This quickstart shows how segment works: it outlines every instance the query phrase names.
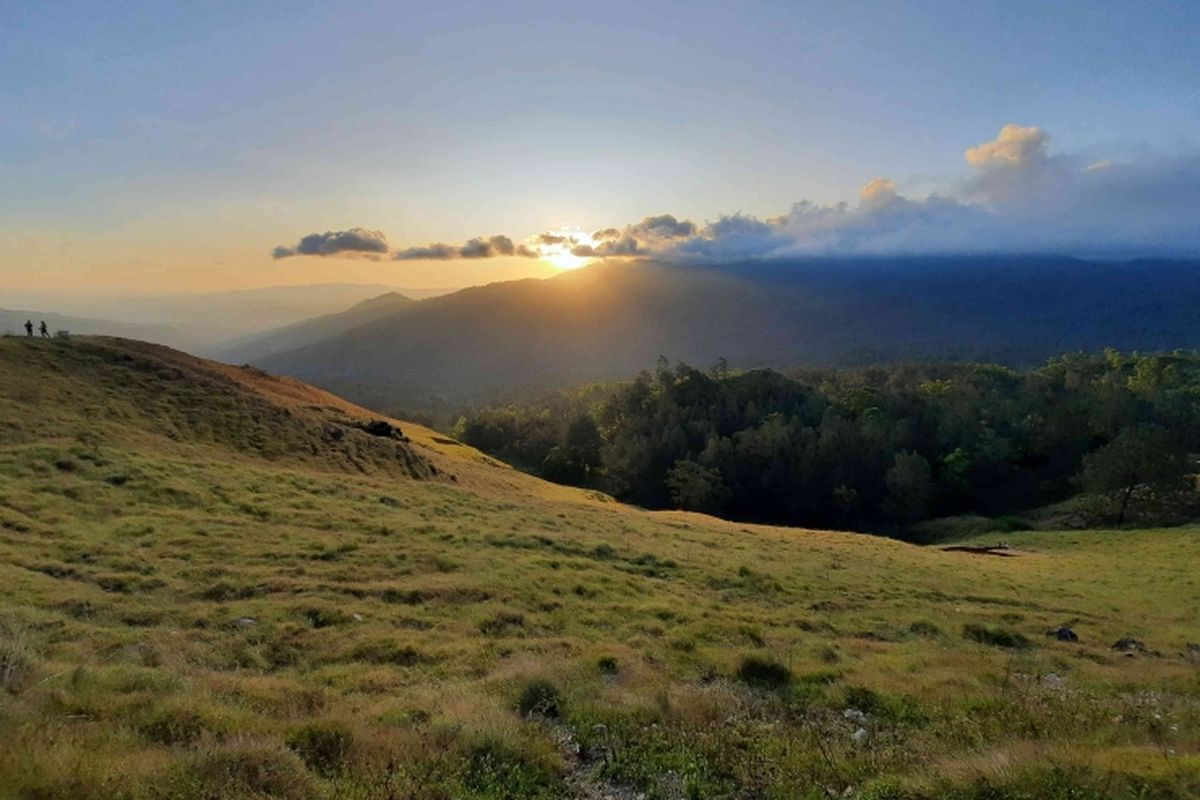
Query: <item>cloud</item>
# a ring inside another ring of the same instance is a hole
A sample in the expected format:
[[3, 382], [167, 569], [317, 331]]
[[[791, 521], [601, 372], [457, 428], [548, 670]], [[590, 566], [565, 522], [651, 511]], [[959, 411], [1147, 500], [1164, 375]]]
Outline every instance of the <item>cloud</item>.
[[344, 231], [328, 231], [324, 233], [314, 233], [301, 238], [295, 246], [277, 246], [272, 251], [272, 257], [278, 259], [296, 256], [335, 256], [358, 255], [377, 256], [388, 253], [389, 247], [384, 233], [355, 227]]
[[496, 235], [487, 238], [479, 237], [470, 240], [458, 247], [443, 243], [434, 243], [424, 247], [415, 247], [394, 252], [391, 257], [395, 260], [440, 260], [463, 259], [484, 259], [502, 256], [536, 257], [540, 254], [533, 249], [523, 244], [518, 247], [511, 238], [501, 235]]
[[394, 252], [392, 256], [393, 260], [446, 260], [458, 257], [458, 249], [448, 244], [440, 243], [434, 243], [424, 247], [414, 247]]
[[626, 234], [645, 240], [669, 240], [687, 238], [695, 235], [697, 231], [697, 226], [689, 220], [679, 221], [671, 213], [643, 218], [641, 222], [627, 229]]
[[[652, 215], [625, 226], [599, 228], [590, 234], [571, 229], [543, 232], [518, 243], [506, 236], [477, 237], [460, 246], [438, 243], [392, 252], [395, 260], [485, 259], [502, 256], [541, 258], [568, 254], [597, 258], [655, 258], [684, 264], [806, 255], [920, 255], [927, 254], [1050, 253], [1085, 256], [1199, 255], [1200, 247], [1200, 150], [1154, 155], [1145, 151], [1078, 154], [1051, 150], [1049, 133], [1035, 126], [1005, 124], [994, 139], [965, 149], [963, 156], [969, 171], [957, 180], [925, 196], [906, 196], [901, 183], [887, 177], [876, 177], [861, 188], [856, 201], [825, 204], [802, 200], [782, 215], [763, 219], [737, 213], [701, 224], [669, 214]], [[294, 247], [277, 247], [273, 256], [386, 253], [388, 247], [382, 233], [357, 229], [307, 236]]]
[[999, 134], [994, 140], [969, 148], [965, 154], [966, 161], [974, 167], [985, 168], [994, 166], [1015, 167], [1024, 167], [1045, 159], [1045, 147], [1049, 137], [1044, 131], [1037, 127], [1008, 124], [1001, 129]]
[[907, 198], [893, 179], [876, 178], [861, 188], [857, 203], [816, 204], [805, 200], [795, 204], [789, 213], [763, 221], [742, 216], [722, 217], [685, 241], [674, 242], [655, 255], [669, 260], [694, 261], [803, 255], [893, 255], [1009, 253], [1058, 253], [1083, 256], [1200, 255], [1200, 151], [1151, 156], [1144, 152], [1104, 157], [1050, 151], [1050, 136], [1038, 127], [1009, 124], [992, 140], [966, 149], [964, 157], [972, 172], [935, 194]]
[[695, 237], [699, 231], [698, 226], [689, 220], [680, 220], [670, 214], [644, 217], [640, 222], [627, 226], [623, 229], [609, 228], [597, 230], [591, 236], [591, 242], [575, 240], [570, 250], [573, 255], [584, 257], [625, 257], [651, 254], [669, 248], [673, 245]]

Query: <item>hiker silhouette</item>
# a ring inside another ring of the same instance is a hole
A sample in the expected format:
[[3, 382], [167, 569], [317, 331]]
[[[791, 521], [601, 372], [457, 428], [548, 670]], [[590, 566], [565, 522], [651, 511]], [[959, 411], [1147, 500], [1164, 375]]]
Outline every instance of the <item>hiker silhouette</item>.
[[27, 337], [33, 337], [33, 325], [32, 321], [27, 319], [27, 320], [24, 326], [27, 332]]
[[44, 320], [40, 322], [40, 326], [39, 330], [42, 338], [49, 338], [50, 336], [47, 326], [46, 322]]

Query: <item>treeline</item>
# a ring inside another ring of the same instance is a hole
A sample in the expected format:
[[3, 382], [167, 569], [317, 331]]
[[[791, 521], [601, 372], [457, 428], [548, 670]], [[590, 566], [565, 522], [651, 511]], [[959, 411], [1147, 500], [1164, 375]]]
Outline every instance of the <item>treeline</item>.
[[994, 516], [1055, 502], [1083, 491], [1103, 504], [1104, 512], [1118, 523], [1141, 501], [1170, 496], [1187, 486], [1188, 454], [1200, 450], [1200, 356], [1192, 353], [1129, 355], [1108, 351], [1099, 355], [1069, 354], [1025, 373], [994, 365], [910, 365], [830, 370], [728, 372], [723, 364], [706, 371], [665, 363], [627, 383], [547, 396], [529, 404], [483, 408], [462, 416], [453, 433], [464, 442], [555, 481], [603, 489], [623, 500], [653, 508], [679, 507], [753, 521], [861, 529], [896, 528], [926, 519], [970, 512]]

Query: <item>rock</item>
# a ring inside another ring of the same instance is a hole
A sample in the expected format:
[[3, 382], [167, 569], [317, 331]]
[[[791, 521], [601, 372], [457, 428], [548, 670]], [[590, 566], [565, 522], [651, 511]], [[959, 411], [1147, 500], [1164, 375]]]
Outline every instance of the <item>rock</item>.
[[248, 617], [237, 618], [235, 623], [238, 627], [247, 628], [255, 626], [257, 622], [254, 618]]
[[1042, 677], [1041, 682], [1045, 687], [1056, 690], [1062, 689], [1065, 687], [1066, 681], [1061, 675], [1052, 672]]
[[1185, 656], [1189, 661], [1200, 664], [1200, 644], [1190, 643], [1185, 644]]
[[860, 727], [852, 734], [852, 739], [855, 743], [860, 745], [866, 742], [869, 737], [868, 731], [864, 728]]
[[848, 708], [843, 711], [843, 718], [847, 720], [861, 725], [867, 721], [867, 715], [858, 709]]
[[365, 432], [373, 436], [388, 438], [404, 438], [400, 429], [383, 420], [372, 420], [361, 425], [361, 429]]
[[1046, 632], [1046, 636], [1051, 636], [1055, 638], [1059, 641], [1070, 642], [1078, 642], [1078, 636], [1074, 630], [1068, 626], [1061, 626], [1056, 629], [1052, 629]]
[[1111, 649], [1128, 654], [1141, 653], [1146, 653], [1146, 648], [1144, 643], [1130, 636], [1125, 636], [1112, 644]]
[[354, 622], [361, 622], [365, 619], [363, 615], [359, 613], [354, 613], [351, 615]]

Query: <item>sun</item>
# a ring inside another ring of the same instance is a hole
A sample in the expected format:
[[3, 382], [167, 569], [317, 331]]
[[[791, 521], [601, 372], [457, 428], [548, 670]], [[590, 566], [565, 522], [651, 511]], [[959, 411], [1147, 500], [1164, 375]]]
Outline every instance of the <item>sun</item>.
[[589, 263], [592, 259], [585, 257], [576, 255], [568, 251], [563, 251], [542, 256], [542, 258], [558, 269], [563, 270], [570, 270], [579, 268]]
[[556, 230], [548, 231], [529, 241], [528, 246], [537, 252], [540, 259], [563, 271], [577, 269], [594, 261], [593, 256], [579, 255], [575, 252], [577, 248], [585, 248], [585, 253], [597, 244], [590, 235], [577, 227], [564, 227]]

